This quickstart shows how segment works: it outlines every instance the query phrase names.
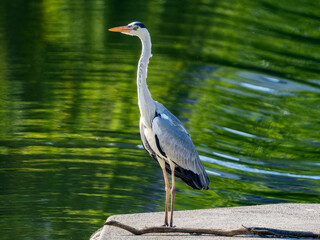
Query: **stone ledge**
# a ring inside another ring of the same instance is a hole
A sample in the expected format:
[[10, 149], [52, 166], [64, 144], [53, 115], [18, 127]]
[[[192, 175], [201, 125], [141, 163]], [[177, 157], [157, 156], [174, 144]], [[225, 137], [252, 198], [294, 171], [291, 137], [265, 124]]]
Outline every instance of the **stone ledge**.
[[[235, 229], [243, 226], [250, 227], [259, 227], [274, 228], [286, 230], [301, 231], [308, 231], [320, 233], [320, 204], [271, 204], [269, 205], [263, 205], [208, 209], [181, 211], [174, 211], [174, 225], [181, 227]], [[204, 235], [193, 236], [189, 234], [178, 233], [156, 234], [148, 234], [140, 236], [136, 236], [124, 230], [110, 226], [105, 226], [91, 236], [90, 240], [106, 240], [114, 239], [119, 240], [144, 239], [148, 240], [155, 239], [179, 239], [183, 240], [210, 239], [257, 239], [257, 237], [240, 236], [234, 237], [225, 237]], [[109, 218], [131, 226], [137, 228], [141, 228], [153, 226], [160, 226], [163, 222], [164, 212], [156, 212], [154, 213], [144, 213], [117, 215], [112, 216]]]

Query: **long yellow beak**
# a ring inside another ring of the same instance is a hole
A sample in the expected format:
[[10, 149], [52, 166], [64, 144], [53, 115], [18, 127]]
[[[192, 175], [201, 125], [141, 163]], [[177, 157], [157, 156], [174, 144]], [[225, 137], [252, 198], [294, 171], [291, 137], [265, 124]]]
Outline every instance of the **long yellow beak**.
[[108, 29], [110, 31], [114, 32], [129, 33], [131, 29], [127, 26], [119, 26], [121, 27], [116, 27]]

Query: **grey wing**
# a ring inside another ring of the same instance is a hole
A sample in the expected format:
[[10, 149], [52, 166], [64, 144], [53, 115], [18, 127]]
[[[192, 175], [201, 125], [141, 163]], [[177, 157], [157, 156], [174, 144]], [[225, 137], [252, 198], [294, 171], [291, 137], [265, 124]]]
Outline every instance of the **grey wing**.
[[[181, 123], [177, 118], [172, 119], [170, 115], [173, 115], [168, 111], [164, 111], [155, 117], [152, 122], [152, 129], [155, 136], [156, 144], [159, 151], [163, 158], [167, 161], [171, 161], [175, 163], [176, 167], [175, 175], [179, 177], [192, 187], [196, 189], [208, 189], [209, 179], [202, 164], [195, 147], [189, 135]], [[169, 116], [165, 114], [170, 113]]]
[[178, 118], [177, 118], [166, 108], [161, 104], [160, 103], [155, 101], [156, 107], [156, 111], [160, 113], [163, 119], [167, 119], [174, 127], [181, 131], [186, 133], [188, 136], [189, 134], [183, 125]]

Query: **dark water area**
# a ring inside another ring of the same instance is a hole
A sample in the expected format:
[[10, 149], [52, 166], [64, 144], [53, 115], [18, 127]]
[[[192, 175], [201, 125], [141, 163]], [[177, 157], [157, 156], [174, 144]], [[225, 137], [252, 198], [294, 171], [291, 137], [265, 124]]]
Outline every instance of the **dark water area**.
[[[136, 68], [142, 46], [138, 38], [107, 32], [108, 28], [122, 25], [138, 20], [147, 26], [151, 35], [153, 56], [150, 60], [147, 82], [153, 98], [163, 104], [183, 122], [190, 134], [211, 180], [210, 191], [196, 191], [177, 180], [176, 210], [293, 202], [298, 203], [320, 203], [320, 2], [308, 0], [297, 1], [279, 0], [248, 1], [244, 0], [208, 1], [113, 1], [109, 0], [77, 1], [40, 1], [6, 0], [0, 2], [0, 239], [87, 239], [110, 215], [164, 210], [165, 191], [161, 169], [142, 148], [139, 133], [139, 113], [136, 89]], [[162, 224], [163, 219], [153, 225]]]

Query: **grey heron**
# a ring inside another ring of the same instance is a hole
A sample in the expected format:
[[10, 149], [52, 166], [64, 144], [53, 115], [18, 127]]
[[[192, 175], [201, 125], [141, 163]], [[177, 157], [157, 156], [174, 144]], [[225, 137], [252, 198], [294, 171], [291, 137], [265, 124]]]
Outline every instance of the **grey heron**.
[[[145, 25], [139, 22], [133, 22], [125, 26], [117, 27], [109, 29], [109, 31], [116, 32], [139, 37], [142, 43], [142, 51], [140, 59], [138, 63], [137, 77], [138, 104], [140, 112], [140, 134], [143, 145], [145, 149], [159, 164], [162, 170], [164, 178], [166, 194], [165, 211], [165, 216], [164, 225], [168, 227], [168, 207], [170, 194], [171, 192], [171, 206], [170, 227], [173, 227], [173, 214], [175, 194], [176, 190], [175, 183], [175, 176], [180, 178], [188, 185], [194, 189], [200, 190], [205, 189], [209, 189], [209, 179], [204, 168], [194, 145], [188, 132], [179, 120], [168, 110], [161, 104], [153, 100], [146, 84], [148, 63], [151, 56], [151, 40], [150, 35]], [[172, 176], [171, 190], [166, 171]]]

